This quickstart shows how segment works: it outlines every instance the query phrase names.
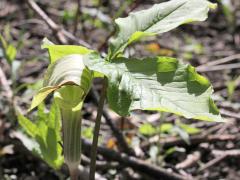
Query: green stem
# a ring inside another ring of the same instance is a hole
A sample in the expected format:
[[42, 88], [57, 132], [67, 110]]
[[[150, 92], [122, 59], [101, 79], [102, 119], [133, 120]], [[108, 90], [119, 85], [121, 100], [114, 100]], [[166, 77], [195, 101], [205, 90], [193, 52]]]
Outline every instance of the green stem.
[[61, 109], [62, 117], [63, 137], [63, 149], [65, 162], [68, 166], [69, 167], [70, 175], [72, 180], [76, 180], [78, 176], [78, 165], [80, 164], [81, 154], [81, 118], [82, 120], [81, 114], [81, 110], [73, 111], [72, 110], [72, 109]]
[[107, 83], [107, 79], [105, 76], [104, 79], [103, 86], [99, 102], [98, 107], [97, 115], [95, 124], [93, 140], [91, 150], [91, 156], [90, 171], [89, 180], [93, 180], [95, 179], [96, 163], [97, 147], [98, 143], [99, 131], [100, 131], [101, 119], [103, 112], [104, 103], [106, 96]]

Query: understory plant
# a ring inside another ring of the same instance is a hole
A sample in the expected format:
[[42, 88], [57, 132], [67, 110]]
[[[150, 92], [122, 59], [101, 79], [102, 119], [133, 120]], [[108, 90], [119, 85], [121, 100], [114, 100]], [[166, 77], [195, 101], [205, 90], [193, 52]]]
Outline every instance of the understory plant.
[[94, 78], [103, 78], [104, 83], [99, 105], [98, 116], [96, 120], [94, 139], [92, 147], [92, 162], [90, 173], [90, 179], [94, 179], [95, 169], [94, 162], [96, 158], [96, 149], [101, 116], [103, 108], [104, 100], [107, 96], [109, 107], [114, 111], [121, 116], [129, 116], [131, 111], [136, 110], [143, 110], [165, 112], [170, 112], [184, 117], [188, 119], [195, 119], [219, 122], [223, 121], [216, 106], [211, 97], [213, 90], [209, 81], [204, 77], [197, 73], [194, 67], [183, 63], [176, 58], [159, 56], [155, 57], [144, 57], [140, 59], [125, 56], [124, 50], [131, 44], [145, 37], [157, 35], [171, 30], [183, 24], [198, 21], [203, 21], [207, 18], [208, 10], [216, 6], [206, 0], [173, 0], [158, 4], [146, 10], [131, 13], [128, 17], [115, 19], [115, 22], [117, 26], [118, 32], [115, 37], [110, 39], [108, 52], [106, 56], [102, 57], [99, 52], [81, 46], [65, 45], [56, 45], [45, 39], [42, 47], [48, 50], [50, 60], [50, 64], [45, 75], [43, 86], [34, 97], [31, 105], [30, 110], [40, 105], [43, 101], [50, 93], [54, 94], [54, 101], [56, 105], [60, 110], [62, 126], [62, 133], [64, 161], [68, 165], [72, 179], [76, 179], [77, 175], [77, 169], [80, 162], [81, 152], [81, 121], [82, 117], [81, 112], [84, 101], [91, 87]]

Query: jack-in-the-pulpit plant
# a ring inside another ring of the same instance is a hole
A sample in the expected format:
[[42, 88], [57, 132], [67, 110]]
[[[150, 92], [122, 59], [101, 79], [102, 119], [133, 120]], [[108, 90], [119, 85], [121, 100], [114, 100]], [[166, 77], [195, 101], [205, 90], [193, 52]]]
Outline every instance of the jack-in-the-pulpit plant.
[[110, 39], [109, 48], [107, 56], [103, 57], [97, 52], [81, 46], [61, 45], [55, 45], [45, 39], [43, 47], [48, 50], [51, 62], [46, 73], [43, 86], [34, 98], [30, 110], [39, 105], [50, 93], [54, 92], [54, 98], [55, 102], [60, 109], [62, 122], [63, 146], [64, 160], [69, 167], [72, 178], [76, 177], [77, 166], [80, 164], [81, 150], [81, 111], [84, 100], [90, 89], [93, 79], [98, 77], [107, 79], [107, 98], [110, 108], [122, 116], [128, 116], [130, 112], [137, 109], [153, 111], [161, 111], [174, 113], [183, 116], [187, 118], [211, 121], [223, 121], [211, 97], [213, 90], [210, 83], [207, 79], [196, 72], [194, 67], [183, 63], [172, 57], [144, 57], [140, 59], [124, 56], [124, 51], [127, 46], [143, 37], [151, 36], [163, 33], [171, 30], [183, 24], [198, 21], [203, 21], [207, 18], [208, 10], [215, 7], [215, 5], [206, 0], [173, 0], [155, 5], [149, 9], [131, 13], [127, 18], [119, 18], [115, 20], [118, 30], [116, 37]]

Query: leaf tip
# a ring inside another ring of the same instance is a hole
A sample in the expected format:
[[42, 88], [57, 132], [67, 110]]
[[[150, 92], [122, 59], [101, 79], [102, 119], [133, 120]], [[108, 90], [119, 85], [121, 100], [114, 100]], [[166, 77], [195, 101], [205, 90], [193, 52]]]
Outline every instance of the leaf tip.
[[189, 64], [187, 68], [188, 74], [188, 81], [191, 82], [195, 82], [202, 86], [203, 87], [208, 88], [210, 85], [210, 83], [208, 79], [201, 75], [197, 73], [196, 69], [192, 66], [190, 65]]
[[211, 9], [215, 10], [216, 9], [218, 5], [215, 3], [208, 2], [208, 7]]
[[58, 87], [52, 86], [48, 86], [46, 87], [45, 87], [39, 90], [38, 92], [33, 98], [30, 108], [28, 109], [28, 113], [29, 112], [39, 105], [48, 95], [57, 89], [58, 89]]
[[34, 97], [30, 106], [27, 110], [28, 113], [38, 106], [40, 103], [36, 102], [36, 98]]
[[41, 49], [49, 48], [47, 47], [50, 45], [54, 45], [54, 43], [49, 40], [49, 39], [45, 37], [42, 41]]

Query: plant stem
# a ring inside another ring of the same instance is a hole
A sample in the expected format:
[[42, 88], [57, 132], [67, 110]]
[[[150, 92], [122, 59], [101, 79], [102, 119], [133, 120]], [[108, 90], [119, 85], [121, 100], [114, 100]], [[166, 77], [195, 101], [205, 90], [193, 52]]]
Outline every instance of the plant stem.
[[77, 180], [78, 176], [78, 165], [80, 164], [81, 152], [81, 110], [75, 111], [70, 110], [72, 109], [61, 109], [62, 118], [63, 136], [63, 149], [65, 162], [68, 166], [70, 172], [71, 180]]
[[78, 169], [71, 169], [70, 172], [70, 176], [71, 180], [78, 180], [78, 176], [79, 174]]
[[90, 169], [89, 180], [93, 180], [95, 179], [96, 161], [97, 150], [98, 140], [100, 128], [101, 123], [101, 119], [103, 112], [104, 102], [106, 97], [107, 83], [107, 79], [108, 78], [104, 77], [102, 90], [99, 102], [98, 107], [97, 115], [95, 124], [93, 140], [91, 150], [91, 158]]

